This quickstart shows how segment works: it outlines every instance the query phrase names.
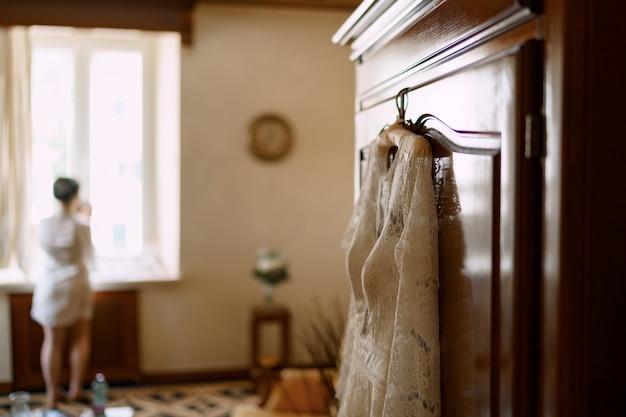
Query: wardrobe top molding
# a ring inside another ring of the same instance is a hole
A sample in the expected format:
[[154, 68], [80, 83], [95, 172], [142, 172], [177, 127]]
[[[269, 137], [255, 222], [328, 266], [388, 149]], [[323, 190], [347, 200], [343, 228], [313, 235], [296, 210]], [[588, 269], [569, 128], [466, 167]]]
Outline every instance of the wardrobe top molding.
[[[539, 6], [539, 0], [459, 0], [455, 1], [439, 0], [364, 0], [342, 25], [332, 37], [332, 42], [341, 46], [351, 46], [350, 61], [362, 60], [365, 55], [373, 53], [397, 38], [406, 35], [418, 38], [438, 38], [438, 49], [429, 52], [435, 54], [466, 40], [470, 37], [477, 37], [485, 30], [490, 38], [495, 34], [487, 29], [493, 26], [498, 26], [504, 31], [522, 24], [536, 16]], [[443, 39], [446, 43], [445, 47], [440, 44]], [[415, 32], [421, 32], [418, 36]]]

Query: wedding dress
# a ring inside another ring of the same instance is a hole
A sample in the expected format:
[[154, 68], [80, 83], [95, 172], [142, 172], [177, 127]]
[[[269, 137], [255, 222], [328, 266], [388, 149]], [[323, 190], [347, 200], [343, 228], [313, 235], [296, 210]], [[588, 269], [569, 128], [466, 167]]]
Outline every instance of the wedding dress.
[[[352, 293], [340, 367], [340, 379], [337, 392], [340, 417], [376, 417], [439, 416], [441, 411], [440, 396], [440, 366], [438, 324], [438, 278], [437, 217], [432, 178], [432, 151], [426, 139], [395, 124], [384, 130], [368, 147], [361, 191], [343, 241]], [[388, 162], [389, 149], [397, 143], [398, 148], [392, 163]]]

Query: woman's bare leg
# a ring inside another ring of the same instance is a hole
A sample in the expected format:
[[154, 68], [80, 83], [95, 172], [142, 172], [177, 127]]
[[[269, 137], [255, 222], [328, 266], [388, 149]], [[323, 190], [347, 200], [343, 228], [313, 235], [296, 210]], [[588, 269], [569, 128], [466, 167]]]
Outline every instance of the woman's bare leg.
[[63, 348], [67, 332], [66, 328], [43, 326], [44, 332], [44, 340], [42, 346], [40, 358], [43, 376], [46, 387], [46, 406], [49, 408], [55, 408], [59, 398], [59, 394], [58, 389], [60, 378], [62, 362], [62, 356]]
[[84, 397], [82, 391], [90, 354], [91, 344], [91, 320], [81, 320], [69, 328], [70, 346], [69, 358], [70, 372], [70, 382], [68, 392], [68, 398], [72, 400], [78, 400]]

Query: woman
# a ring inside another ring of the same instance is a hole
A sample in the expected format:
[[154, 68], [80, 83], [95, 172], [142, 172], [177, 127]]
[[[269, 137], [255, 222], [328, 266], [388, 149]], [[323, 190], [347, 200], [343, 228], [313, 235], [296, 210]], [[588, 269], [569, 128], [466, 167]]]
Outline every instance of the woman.
[[93, 255], [90, 226], [76, 219], [75, 213], [79, 203], [78, 196], [79, 184], [71, 178], [60, 178], [55, 181], [53, 188], [54, 195], [60, 204], [60, 212], [41, 221], [38, 232], [38, 241], [46, 256], [45, 274], [35, 286], [31, 314], [32, 318], [43, 326], [44, 339], [41, 351], [41, 366], [46, 388], [47, 406], [54, 409], [61, 398], [59, 388], [64, 344], [69, 343], [69, 356], [70, 378], [67, 398], [72, 401], [84, 401], [82, 389], [90, 352], [91, 320], [93, 313], [93, 294], [89, 279], [89, 268]]

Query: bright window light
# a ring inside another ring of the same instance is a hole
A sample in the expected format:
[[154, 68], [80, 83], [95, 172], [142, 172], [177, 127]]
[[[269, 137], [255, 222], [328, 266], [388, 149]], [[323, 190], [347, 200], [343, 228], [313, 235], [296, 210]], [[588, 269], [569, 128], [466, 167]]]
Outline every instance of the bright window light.
[[[178, 245], [172, 245], [172, 237], [177, 243], [178, 228], [172, 228], [172, 222], [178, 224], [178, 207], [156, 207], [164, 201], [178, 202], [178, 160], [172, 160], [172, 150], [177, 153], [179, 140], [177, 127], [179, 120], [179, 39], [177, 34], [146, 33], [138, 31], [124, 31], [34, 27], [31, 31], [32, 55], [31, 64], [32, 144], [33, 190], [31, 219], [35, 225], [43, 218], [52, 214], [56, 206], [51, 190], [54, 179], [61, 175], [75, 177], [81, 185], [80, 197], [92, 205], [91, 229], [97, 256], [97, 274], [105, 278], [137, 278], [153, 272], [178, 270]], [[163, 187], [158, 187], [157, 173], [176, 180]], [[159, 212], [168, 212], [168, 225], [164, 225]], [[168, 126], [167, 132], [159, 131], [162, 125]], [[170, 159], [162, 158], [165, 151]]]

